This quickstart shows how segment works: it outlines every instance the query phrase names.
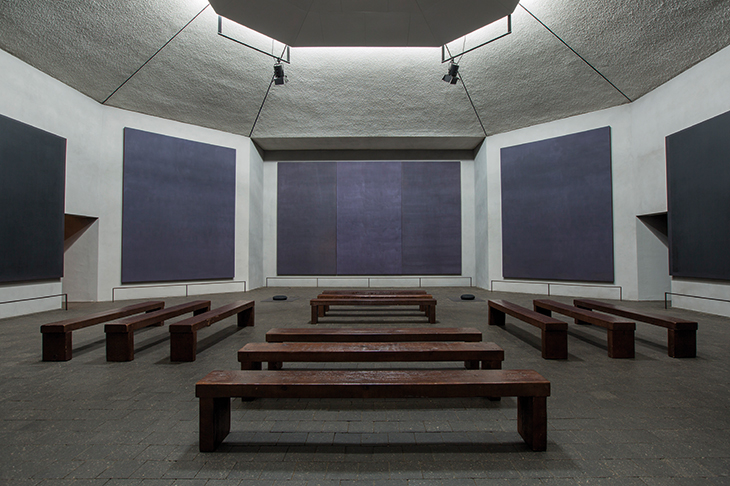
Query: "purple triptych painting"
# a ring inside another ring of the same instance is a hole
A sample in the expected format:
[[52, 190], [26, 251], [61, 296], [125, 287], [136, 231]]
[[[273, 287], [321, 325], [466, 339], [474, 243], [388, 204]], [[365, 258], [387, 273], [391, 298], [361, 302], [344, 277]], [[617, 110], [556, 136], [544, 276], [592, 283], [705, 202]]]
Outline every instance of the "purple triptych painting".
[[277, 274], [284, 275], [452, 275], [461, 273], [461, 205], [460, 162], [323, 162], [319, 163], [278, 163]]

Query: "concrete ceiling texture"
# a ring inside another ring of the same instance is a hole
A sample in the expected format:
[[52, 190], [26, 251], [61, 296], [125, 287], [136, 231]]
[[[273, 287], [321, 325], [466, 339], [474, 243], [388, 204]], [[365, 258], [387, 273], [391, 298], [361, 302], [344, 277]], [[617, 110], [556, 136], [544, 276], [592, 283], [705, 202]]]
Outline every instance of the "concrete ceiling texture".
[[[284, 45], [223, 17], [222, 21], [207, 0], [68, 0], [62, 1], [16, 0], [0, 2], [0, 48], [102, 104], [252, 137], [269, 159], [355, 158], [380, 151], [384, 153], [409, 152], [416, 158], [428, 158], [428, 154], [468, 153], [478, 147], [485, 136], [632, 102], [730, 43], [730, 0], [522, 0], [511, 15], [511, 34], [456, 58], [461, 79], [455, 86], [440, 80], [448, 69], [440, 47], [291, 47], [289, 64], [283, 64], [288, 83], [272, 86], [274, 57], [281, 56]], [[320, 12], [319, 25], [339, 12], [377, 13], [385, 25], [389, 10], [400, 16], [412, 3], [428, 9], [439, 2], [432, 0], [270, 0], [267, 9], [284, 20], [293, 15], [293, 7]], [[505, 18], [449, 43], [447, 53], [457, 54], [507, 32]], [[466, 17], [477, 2], [462, 0], [443, 3]], [[327, 29], [346, 31], [340, 22]], [[488, 0], [509, 5], [509, 0]], [[442, 14], [445, 24], [453, 17]]]

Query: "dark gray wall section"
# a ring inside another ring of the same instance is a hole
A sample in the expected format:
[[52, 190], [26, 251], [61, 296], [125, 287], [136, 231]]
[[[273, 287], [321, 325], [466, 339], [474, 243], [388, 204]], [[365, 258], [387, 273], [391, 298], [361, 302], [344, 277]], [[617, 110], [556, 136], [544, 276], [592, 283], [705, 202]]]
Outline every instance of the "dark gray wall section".
[[133, 129], [124, 128], [124, 182], [122, 244], [122, 283], [199, 280], [204, 279], [230, 279], [234, 277], [235, 257], [236, 154], [234, 149], [180, 139]]
[[0, 115], [0, 282], [10, 282], [60, 279], [63, 275], [65, 176], [66, 139]]
[[668, 221], [670, 256], [670, 274], [677, 277], [730, 280], [730, 112], [729, 112], [666, 137], [667, 176], [668, 182]]
[[611, 151], [610, 126], [579, 133], [501, 149], [503, 260], [503, 276], [507, 278], [610, 282], [614, 280]]
[[459, 162], [415, 162], [402, 164], [402, 274], [428, 275], [461, 274], [461, 170]]
[[397, 275], [402, 273], [401, 252], [401, 162], [344, 162], [337, 165], [337, 274], [342, 275]]
[[334, 161], [321, 163], [278, 163], [277, 239], [277, 275], [335, 275], [337, 268], [337, 165]]

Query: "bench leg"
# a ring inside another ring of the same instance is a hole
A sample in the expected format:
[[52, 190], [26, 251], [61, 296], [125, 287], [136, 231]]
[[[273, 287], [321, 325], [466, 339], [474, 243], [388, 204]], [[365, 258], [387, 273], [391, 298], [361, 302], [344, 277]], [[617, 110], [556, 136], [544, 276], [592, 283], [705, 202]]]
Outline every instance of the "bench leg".
[[281, 370], [283, 366], [283, 363], [281, 362], [268, 362], [268, 370]]
[[541, 344], [542, 352], [542, 359], [568, 359], [567, 331], [543, 331], [541, 333], [542, 346]]
[[62, 333], [42, 333], [42, 361], [67, 361], [72, 359], [72, 332], [64, 332]]
[[231, 407], [230, 398], [226, 397], [222, 398], [204, 398], [202, 396], [199, 400], [200, 417], [199, 422], [199, 448], [200, 452], [212, 452], [219, 446], [228, 434], [230, 430]]
[[540, 307], [536, 306], [538, 305], [533, 304], [533, 310], [537, 312], [547, 316], [551, 316], [552, 315], [550, 310]]
[[478, 360], [476, 361], [465, 361], [464, 364], [466, 369], [479, 369], [480, 362]]
[[197, 348], [197, 331], [191, 331], [193, 332], [177, 333], [170, 333], [170, 360], [173, 362], [191, 362], [196, 360]]
[[261, 370], [262, 368], [262, 362], [245, 361], [241, 361], [241, 370]]
[[676, 330], [668, 329], [668, 356], [675, 358], [683, 358], [696, 357], [696, 330]]
[[547, 397], [518, 397], [518, 431], [527, 444], [534, 451], [545, 451], [547, 440], [547, 424], [546, 401]]
[[506, 317], [505, 313], [500, 311], [497, 309], [490, 306], [488, 309], [488, 325], [495, 325], [504, 326]]
[[635, 356], [634, 330], [617, 331], [608, 329], [607, 338], [608, 356], [611, 358], [634, 358]]
[[115, 362], [132, 361], [134, 358], [134, 332], [116, 332], [114, 333], [106, 333], [106, 353], [107, 361]]
[[238, 327], [254, 327], [254, 308], [253, 306], [244, 310], [238, 314], [237, 319], [237, 323]]
[[319, 306], [315, 305], [311, 305], [311, 324], [316, 324], [318, 323], [319, 311]]
[[329, 309], [329, 306], [325, 305], [321, 306], [319, 306], [318, 311], [318, 316], [321, 317], [325, 317], [326, 313]]
[[435, 305], [429, 305], [428, 304], [427, 309], [428, 310], [427, 315], [429, 319], [429, 323], [433, 324], [436, 323], [436, 313], [435, 311], [436, 309]]

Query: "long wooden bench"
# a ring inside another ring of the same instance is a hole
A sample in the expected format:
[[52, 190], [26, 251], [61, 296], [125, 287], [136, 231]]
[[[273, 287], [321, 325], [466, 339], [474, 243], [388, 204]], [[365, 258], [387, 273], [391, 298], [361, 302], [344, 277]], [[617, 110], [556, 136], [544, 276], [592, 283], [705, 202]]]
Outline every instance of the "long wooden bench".
[[578, 308], [570, 305], [547, 299], [533, 300], [534, 310], [550, 317], [551, 311], [574, 318], [576, 323], [585, 323], [607, 328], [607, 340], [608, 356], [612, 358], [634, 358], [635, 352], [634, 336], [635, 332], [635, 323], [627, 320]]
[[237, 323], [238, 327], [254, 326], [254, 301], [237, 301], [208, 311], [169, 325], [170, 339], [170, 359], [174, 362], [190, 362], [195, 361], [197, 352], [197, 332], [201, 329], [237, 314]]
[[417, 306], [425, 313], [428, 320], [432, 324], [436, 322], [435, 312], [436, 304], [436, 299], [429, 297], [424, 297], [416, 295], [408, 296], [393, 297], [387, 296], [374, 296], [366, 298], [337, 298], [333, 296], [325, 298], [316, 298], [310, 300], [312, 318], [311, 323], [318, 324], [318, 318], [324, 313], [326, 308], [339, 305], [352, 306]]
[[[348, 300], [357, 299], [410, 298], [418, 298], [433, 299], [432, 295], [428, 294], [424, 291], [411, 291], [402, 293], [399, 291], [373, 291], [365, 293], [357, 293], [343, 291], [329, 294], [325, 293], [320, 293], [316, 299], [337, 299]], [[318, 309], [318, 317], [325, 317], [330, 308], [330, 305], [321, 305]], [[426, 305], [420, 305], [419, 310], [423, 312], [428, 316]]]
[[145, 314], [140, 316], [129, 317], [116, 322], [106, 324], [104, 329], [106, 334], [106, 349], [107, 361], [119, 362], [124, 361], [132, 361], [134, 357], [134, 331], [151, 326], [162, 326], [165, 320], [191, 312], [196, 315], [210, 310], [211, 301], [207, 300], [196, 300]]
[[500, 369], [504, 358], [504, 350], [494, 343], [482, 342], [402, 342], [380, 343], [293, 343], [247, 343], [238, 352], [238, 358], [242, 370], [260, 370], [264, 362], [268, 363], [268, 370], [281, 369], [283, 362], [378, 362], [463, 361], [467, 369], [480, 369], [480, 362], [483, 369]]
[[410, 342], [453, 341], [476, 342], [482, 341], [482, 332], [474, 328], [443, 328], [421, 327], [401, 327], [397, 328], [273, 328], [266, 333], [266, 342]]
[[320, 292], [320, 295], [419, 295], [428, 294], [427, 290], [399, 289], [369, 289], [361, 290], [355, 289], [349, 290], [325, 290]]
[[574, 299], [574, 305], [579, 308], [603, 312], [666, 328], [668, 332], [668, 356], [676, 358], [696, 357], [696, 337], [698, 326], [697, 322], [675, 317], [652, 314], [609, 303], [587, 299]]
[[149, 301], [99, 312], [84, 316], [42, 325], [40, 329], [42, 336], [42, 361], [67, 361], [72, 359], [72, 331], [77, 330], [113, 320], [144, 312], [151, 312], [164, 308], [164, 301]]
[[231, 413], [231, 398], [239, 397], [254, 398], [418, 398], [491, 397], [517, 397], [517, 430], [530, 448], [535, 451], [545, 451], [547, 443], [547, 398], [550, 394], [550, 382], [533, 370], [372, 370], [349, 371], [345, 370], [284, 370], [280, 371], [213, 371], [196, 383], [196, 395], [199, 399], [199, 451], [204, 452], [214, 451], [223, 441], [230, 431]]
[[541, 342], [542, 358], [547, 359], [567, 359], [568, 355], [567, 332], [568, 327], [567, 323], [561, 321], [505, 300], [488, 300], [488, 325], [505, 326], [506, 314], [541, 329]]

